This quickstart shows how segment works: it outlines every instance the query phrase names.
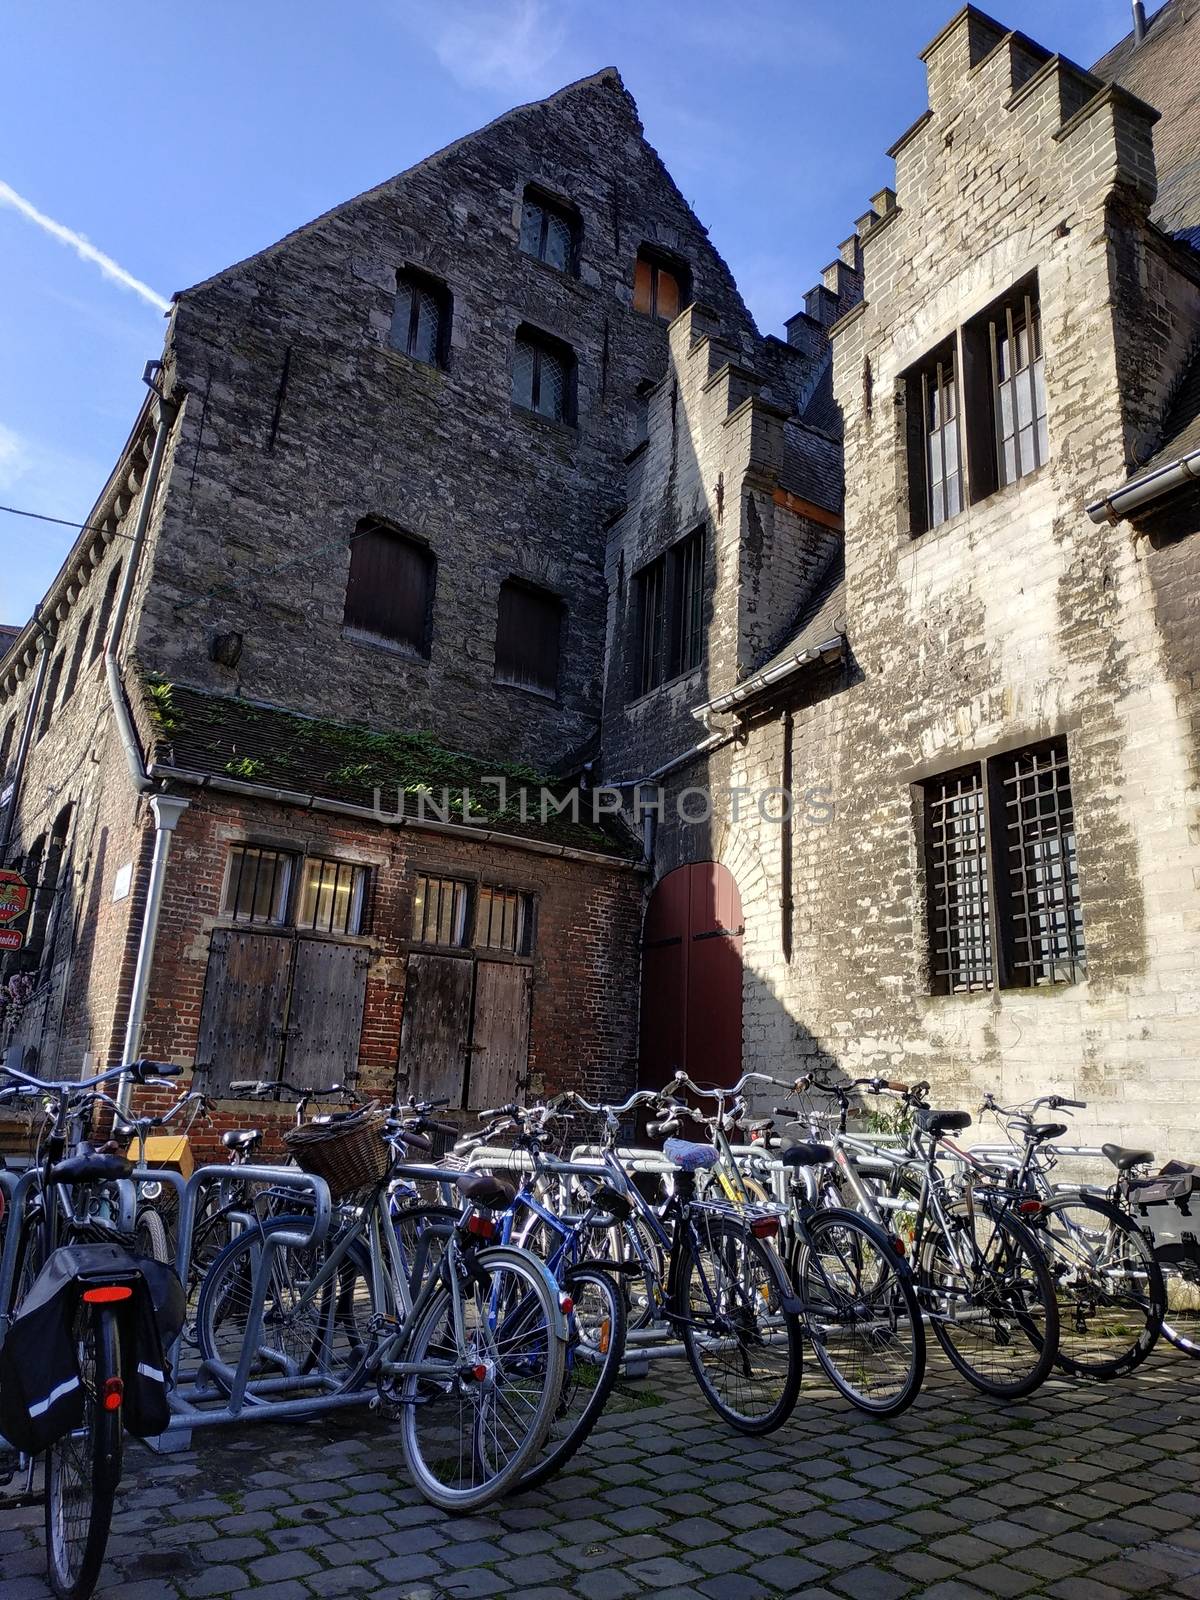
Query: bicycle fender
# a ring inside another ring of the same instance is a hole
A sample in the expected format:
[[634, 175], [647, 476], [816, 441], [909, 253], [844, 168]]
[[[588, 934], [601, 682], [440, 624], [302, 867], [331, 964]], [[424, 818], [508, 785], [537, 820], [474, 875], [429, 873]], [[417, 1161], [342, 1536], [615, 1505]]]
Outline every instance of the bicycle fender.
[[562, 1290], [545, 1264], [528, 1252], [509, 1246], [492, 1246], [478, 1252], [478, 1259], [482, 1265], [518, 1265], [528, 1267], [532, 1266], [540, 1271], [548, 1290], [553, 1309], [554, 1331], [557, 1338], [566, 1343], [569, 1336], [566, 1316], [561, 1307]]

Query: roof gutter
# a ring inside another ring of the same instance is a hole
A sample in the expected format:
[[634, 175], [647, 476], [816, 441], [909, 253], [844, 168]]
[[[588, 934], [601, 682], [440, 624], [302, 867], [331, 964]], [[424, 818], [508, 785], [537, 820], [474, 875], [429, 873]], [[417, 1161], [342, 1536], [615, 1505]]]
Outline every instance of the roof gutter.
[[1128, 517], [1134, 512], [1189, 482], [1200, 482], [1200, 449], [1196, 449], [1175, 461], [1125, 485], [1110, 495], [1086, 506], [1088, 517], [1096, 524], [1110, 523], [1114, 524]]
[[572, 846], [553, 844], [495, 830], [422, 818], [412, 818], [402, 813], [385, 815], [373, 808], [303, 792], [288, 790], [154, 762], [147, 772], [151, 781], [173, 781], [186, 786], [266, 800], [306, 810], [350, 817], [359, 820], [516, 849], [532, 853], [618, 869], [642, 870], [642, 862]]
[[731, 690], [694, 709], [692, 715], [703, 721], [707, 715], [733, 711], [759, 694], [785, 680], [805, 665], [818, 660], [836, 661], [844, 658], [846, 642], [845, 636], [839, 633], [820, 644], [795, 654], [748, 678]]

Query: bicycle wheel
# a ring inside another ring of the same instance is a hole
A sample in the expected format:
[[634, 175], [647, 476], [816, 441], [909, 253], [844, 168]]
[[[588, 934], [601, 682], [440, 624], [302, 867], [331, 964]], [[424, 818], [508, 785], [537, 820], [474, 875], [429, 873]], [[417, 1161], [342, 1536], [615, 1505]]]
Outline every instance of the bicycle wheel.
[[51, 1445], [46, 1456], [45, 1523], [48, 1580], [58, 1600], [83, 1600], [93, 1592], [102, 1565], [109, 1534], [114, 1498], [122, 1467], [122, 1424], [120, 1410], [106, 1410], [102, 1398], [107, 1381], [121, 1375], [119, 1336], [116, 1317], [112, 1310], [94, 1311], [80, 1301], [73, 1330], [84, 1394], [84, 1415], [78, 1427]]
[[607, 1237], [598, 1232], [593, 1235], [589, 1253], [610, 1256], [629, 1269], [621, 1273], [621, 1285], [626, 1305], [628, 1328], [641, 1331], [657, 1319], [660, 1291], [666, 1277], [666, 1262], [662, 1245], [636, 1211], [626, 1221], [613, 1228]]
[[399, 1359], [425, 1369], [398, 1379], [402, 1449], [415, 1485], [430, 1503], [450, 1512], [469, 1512], [488, 1504], [517, 1482], [533, 1461], [544, 1440], [562, 1392], [565, 1360], [557, 1286], [541, 1264], [524, 1252], [503, 1246], [481, 1251], [435, 1291], [404, 1341]]
[[1036, 1220], [1035, 1236], [1046, 1252], [1058, 1299], [1060, 1334], [1058, 1365], [1070, 1374], [1106, 1380], [1129, 1373], [1143, 1362], [1158, 1339], [1167, 1307], [1162, 1271], [1145, 1236], [1123, 1212], [1106, 1200], [1082, 1195], [1064, 1195], [1044, 1202]]
[[1044, 1256], [1028, 1230], [1006, 1211], [978, 1197], [947, 1206], [948, 1234], [937, 1227], [923, 1246], [919, 1280], [921, 1303], [930, 1316], [938, 1341], [957, 1371], [981, 1391], [998, 1398], [1018, 1398], [1031, 1392], [1049, 1376], [1058, 1351], [1059, 1323], [1054, 1286]]
[[[375, 1311], [367, 1250], [356, 1240], [329, 1281], [312, 1297], [305, 1290], [324, 1260], [332, 1241], [319, 1253], [286, 1245], [273, 1247], [264, 1294], [261, 1328], [249, 1371], [250, 1381], [274, 1378], [310, 1379], [328, 1392], [343, 1392], [357, 1385], [371, 1345], [370, 1323]], [[240, 1233], [219, 1252], [201, 1285], [196, 1316], [197, 1339], [203, 1359], [218, 1364], [211, 1369], [214, 1381], [227, 1392], [240, 1359], [252, 1307], [255, 1279], [266, 1239], [282, 1230], [305, 1230], [312, 1219], [278, 1217]], [[267, 1396], [247, 1392], [248, 1403], [266, 1403]]]
[[624, 1353], [626, 1330], [624, 1297], [614, 1279], [600, 1269], [583, 1265], [567, 1270], [563, 1285], [574, 1306], [567, 1319], [568, 1329], [563, 1388], [539, 1457], [519, 1481], [522, 1493], [547, 1481], [575, 1454], [586, 1439], [605, 1406], [616, 1381]]
[[884, 1232], [853, 1212], [830, 1209], [808, 1219], [797, 1250], [794, 1278], [809, 1339], [819, 1362], [832, 1383], [859, 1409], [878, 1416], [897, 1415], [909, 1406], [920, 1389], [926, 1367], [926, 1345], [923, 1323], [907, 1266], [897, 1257]]
[[173, 1258], [167, 1228], [163, 1218], [156, 1208], [150, 1205], [144, 1205], [138, 1209], [134, 1226], [133, 1238], [135, 1251], [159, 1262], [169, 1264]]
[[684, 1247], [686, 1253], [680, 1262], [676, 1306], [683, 1318], [684, 1350], [705, 1398], [729, 1424], [748, 1434], [764, 1434], [781, 1426], [794, 1409], [801, 1381], [802, 1343], [799, 1318], [789, 1307], [795, 1303], [779, 1256], [736, 1219], [698, 1211], [689, 1215], [695, 1220], [696, 1232]]
[[1163, 1336], [1175, 1349], [1200, 1360], [1200, 1245], [1183, 1242], [1166, 1244], [1155, 1249], [1155, 1258], [1163, 1273], [1167, 1288], [1168, 1307], [1162, 1330]]
[[420, 1205], [401, 1209], [393, 1213], [394, 1226], [414, 1302], [428, 1275], [439, 1267], [446, 1245], [458, 1222], [460, 1212], [450, 1207], [438, 1205]]

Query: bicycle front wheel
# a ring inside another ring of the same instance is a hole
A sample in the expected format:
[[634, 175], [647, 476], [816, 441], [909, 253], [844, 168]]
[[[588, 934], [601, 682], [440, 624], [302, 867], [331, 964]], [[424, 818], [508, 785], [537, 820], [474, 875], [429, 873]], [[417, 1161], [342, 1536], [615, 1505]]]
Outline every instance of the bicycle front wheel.
[[920, 1280], [921, 1299], [948, 1359], [969, 1382], [991, 1396], [1007, 1399], [1023, 1397], [1038, 1387], [1051, 1372], [1058, 1352], [1059, 1320], [1053, 1283], [1044, 1256], [1028, 1230], [1005, 1211], [977, 1197], [946, 1207], [948, 1229], [937, 1228], [929, 1237], [922, 1252]]
[[1167, 1305], [1162, 1271], [1146, 1238], [1128, 1217], [1108, 1201], [1081, 1195], [1065, 1195], [1042, 1202], [1035, 1235], [1046, 1251], [1058, 1298], [1060, 1330], [1059, 1366], [1070, 1374], [1105, 1380], [1130, 1373], [1145, 1360], [1159, 1338]]
[[795, 1314], [790, 1286], [778, 1255], [736, 1219], [695, 1212], [695, 1229], [679, 1268], [677, 1310], [683, 1321], [683, 1343], [688, 1360], [705, 1398], [725, 1421], [747, 1434], [765, 1434], [783, 1425], [794, 1409], [801, 1381], [802, 1345], [799, 1317]]
[[807, 1219], [797, 1252], [795, 1280], [809, 1339], [820, 1364], [835, 1387], [860, 1410], [879, 1416], [893, 1416], [908, 1408], [920, 1389], [926, 1367], [926, 1345], [923, 1323], [907, 1267], [894, 1253], [885, 1233], [851, 1211], [831, 1209]]
[[121, 1377], [118, 1323], [113, 1310], [94, 1311], [81, 1301], [76, 1313], [73, 1334], [84, 1392], [84, 1416], [76, 1428], [50, 1445], [46, 1458], [45, 1526], [48, 1578], [57, 1600], [83, 1600], [92, 1594], [101, 1569], [108, 1540], [115, 1493], [122, 1471], [122, 1424], [120, 1410], [107, 1410], [102, 1401], [108, 1379]]
[[447, 1511], [463, 1513], [479, 1509], [513, 1487], [532, 1463], [545, 1438], [562, 1393], [565, 1362], [559, 1292], [547, 1270], [525, 1251], [499, 1246], [475, 1254], [467, 1272], [461, 1258], [443, 1264], [443, 1282], [430, 1298], [403, 1344], [400, 1359], [423, 1370], [400, 1379], [401, 1441], [409, 1473], [426, 1500]]

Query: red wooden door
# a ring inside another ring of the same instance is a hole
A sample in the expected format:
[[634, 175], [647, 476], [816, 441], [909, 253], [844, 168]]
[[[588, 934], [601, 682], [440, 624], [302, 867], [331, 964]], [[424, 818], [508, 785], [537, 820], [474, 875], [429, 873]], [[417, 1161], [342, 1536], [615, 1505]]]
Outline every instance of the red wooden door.
[[711, 861], [681, 867], [664, 876], [653, 891], [643, 927], [640, 1058], [640, 1087], [661, 1087], [680, 1066], [698, 1083], [730, 1086], [742, 1071], [742, 910], [737, 884], [726, 868]]

